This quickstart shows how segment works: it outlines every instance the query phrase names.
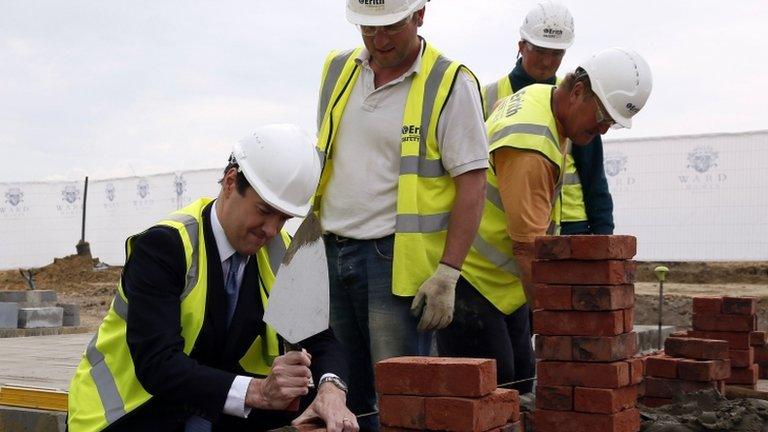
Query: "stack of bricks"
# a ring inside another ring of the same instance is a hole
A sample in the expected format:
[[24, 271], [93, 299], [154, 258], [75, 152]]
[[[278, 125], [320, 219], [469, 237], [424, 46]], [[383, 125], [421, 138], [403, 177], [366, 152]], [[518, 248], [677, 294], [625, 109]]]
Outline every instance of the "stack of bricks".
[[537, 375], [535, 423], [536, 432], [562, 431], [583, 432], [634, 432], [640, 429], [639, 412], [636, 408], [638, 389], [643, 377], [642, 360], [632, 358], [637, 351], [636, 335], [633, 331], [634, 311], [634, 284], [635, 263], [630, 260], [636, 252], [636, 238], [629, 236], [554, 236], [537, 238], [535, 244], [536, 257], [532, 270], [536, 293], [534, 301], [533, 330], [536, 336]]
[[517, 390], [497, 389], [496, 362], [491, 359], [422, 357], [397, 357], [378, 362], [375, 367], [375, 379], [376, 389], [379, 394], [379, 414], [382, 432], [421, 430], [460, 432], [521, 432], [519, 397]]
[[725, 381], [730, 375], [729, 347], [727, 341], [693, 338], [668, 337], [665, 342], [665, 349], [664, 354], [647, 358], [645, 362], [644, 396], [639, 401], [648, 407], [656, 407], [672, 403], [674, 395], [709, 389], [716, 389], [723, 394], [725, 390]]
[[751, 333], [750, 338], [750, 346], [754, 349], [755, 361], [759, 369], [758, 374], [760, 379], [768, 379], [768, 334], [764, 330]]
[[752, 344], [752, 333], [757, 331], [757, 302], [755, 298], [747, 297], [695, 297], [693, 301], [692, 330], [687, 332], [687, 337], [723, 340], [729, 343], [729, 357], [731, 365], [731, 374], [725, 383], [755, 389], [758, 379], [758, 366], [755, 362], [755, 348]]

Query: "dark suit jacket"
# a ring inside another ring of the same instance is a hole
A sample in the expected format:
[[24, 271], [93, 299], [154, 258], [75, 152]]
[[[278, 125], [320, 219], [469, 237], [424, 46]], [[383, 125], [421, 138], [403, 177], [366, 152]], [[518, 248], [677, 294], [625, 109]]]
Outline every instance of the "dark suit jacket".
[[[204, 324], [190, 356], [183, 353], [184, 342], [181, 336], [180, 313], [180, 295], [184, 287], [186, 268], [181, 240], [177, 230], [165, 227], [153, 227], [138, 236], [133, 243], [133, 251], [124, 268], [122, 279], [129, 306], [127, 322], [127, 341], [139, 381], [153, 397], [149, 402], [115, 422], [106, 430], [113, 431], [161, 430], [166, 431], [182, 430], [186, 420], [192, 413], [210, 419], [214, 424], [214, 430], [259, 430], [284, 425], [298, 413], [252, 410], [248, 420], [222, 414], [227, 394], [236, 375], [250, 375], [241, 368], [239, 361], [257, 335], [262, 334], [265, 326], [262, 320], [264, 310], [258, 288], [259, 273], [255, 256], [247, 262], [234, 316], [230, 328], [226, 327], [226, 298], [220, 259], [211, 227], [210, 216], [212, 205], [208, 205], [203, 212], [204, 231], [208, 265], [208, 287]], [[315, 381], [329, 371], [347, 380], [348, 370], [346, 355], [329, 329], [303, 342], [303, 346], [312, 354], [312, 371]], [[303, 406], [307, 405], [311, 397], [304, 397]]]

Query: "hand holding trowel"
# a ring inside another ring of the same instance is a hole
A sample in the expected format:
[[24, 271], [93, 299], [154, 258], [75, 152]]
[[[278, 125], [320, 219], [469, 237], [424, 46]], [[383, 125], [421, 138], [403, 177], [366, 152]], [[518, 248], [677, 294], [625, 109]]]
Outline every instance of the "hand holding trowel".
[[[278, 334], [285, 340], [285, 351], [299, 351], [303, 348], [298, 343], [325, 330], [329, 327], [329, 282], [327, 262], [320, 223], [312, 212], [298, 229], [281, 262], [275, 282], [270, 293], [264, 321], [275, 329]], [[294, 411], [298, 409], [299, 397], [286, 409]]]

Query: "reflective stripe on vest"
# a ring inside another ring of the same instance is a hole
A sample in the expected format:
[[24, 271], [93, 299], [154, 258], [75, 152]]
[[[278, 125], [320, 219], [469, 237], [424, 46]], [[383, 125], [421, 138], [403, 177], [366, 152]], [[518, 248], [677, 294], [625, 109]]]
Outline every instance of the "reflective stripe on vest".
[[491, 114], [496, 103], [500, 100], [512, 94], [513, 92], [511, 82], [508, 76], [504, 76], [495, 82], [488, 84], [484, 86], [482, 95], [483, 97], [484, 118], [487, 119]]
[[561, 215], [560, 217], [562, 222], [583, 222], [588, 220], [584, 199], [583, 190], [578, 172], [577, 172], [574, 160], [570, 151], [566, 157], [566, 167], [562, 191], [560, 195], [561, 205]]
[[[413, 296], [418, 288], [435, 270], [443, 251], [450, 212], [455, 196], [453, 181], [443, 166], [437, 140], [437, 124], [443, 108], [451, 92], [453, 84], [460, 70], [469, 71], [458, 63], [448, 60], [428, 43], [422, 52], [420, 70], [410, 78], [410, 86], [403, 113], [403, 124], [401, 136], [401, 155], [399, 176], [393, 264], [392, 290], [395, 295]], [[361, 67], [355, 61], [362, 49], [358, 48], [351, 51], [331, 53], [325, 61], [318, 112], [318, 149], [326, 159], [315, 200], [315, 211], [322, 205], [322, 196], [332, 171], [333, 161], [333, 144], [345, 106], [359, 75]]]
[[[126, 321], [130, 309], [125, 297], [124, 289], [120, 283], [110, 309], [96, 334], [89, 344], [73, 378], [70, 386], [68, 424], [71, 431], [99, 431], [152, 398], [135, 376], [133, 361], [126, 342]], [[184, 340], [184, 353], [188, 355], [192, 349], [203, 324], [207, 286], [207, 258], [202, 231], [202, 210], [212, 200], [201, 199], [178, 211], [158, 224], [176, 229], [182, 241], [186, 265], [185, 285], [181, 296], [181, 335]], [[281, 232], [267, 247], [261, 248], [256, 255], [260, 276], [260, 290], [265, 308], [268, 293], [275, 278], [274, 273], [282, 259], [289, 239], [287, 233]], [[279, 354], [279, 343], [275, 331], [267, 326], [265, 342], [259, 335], [244, 357], [251, 361], [269, 362]], [[268, 371], [268, 365], [244, 363], [241, 359], [241, 364], [245, 370], [253, 373]], [[126, 263], [131, 255], [134, 237], [130, 237], [126, 243]], [[261, 353], [254, 353], [254, 345], [260, 349]]]

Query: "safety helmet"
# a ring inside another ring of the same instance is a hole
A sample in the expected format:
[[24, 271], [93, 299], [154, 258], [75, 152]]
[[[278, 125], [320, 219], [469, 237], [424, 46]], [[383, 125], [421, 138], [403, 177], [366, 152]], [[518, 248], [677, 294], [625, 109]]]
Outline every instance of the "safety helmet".
[[292, 216], [305, 217], [309, 212], [312, 198], [318, 185], [321, 169], [319, 157], [315, 149], [315, 140], [307, 133], [294, 124], [276, 124], [259, 127], [252, 135], [239, 141], [234, 145], [232, 156], [249, 183], [260, 197], [271, 206], [282, 212]]
[[579, 66], [586, 71], [589, 77], [592, 89], [617, 124], [630, 129], [632, 122], [631, 118], [645, 106], [652, 89], [652, 75], [648, 63], [636, 52], [626, 48], [609, 48], [594, 54]]
[[568, 9], [561, 4], [551, 1], [546, 1], [538, 4], [531, 10], [527, 14], [520, 28], [520, 34], [522, 39], [536, 46], [551, 49], [566, 49], [570, 47], [574, 40], [574, 25], [572, 16]]
[[356, 25], [375, 26], [383, 26], [393, 24], [404, 19], [414, 12], [424, 7], [427, 0], [347, 0], [346, 13], [347, 20], [351, 23]]

